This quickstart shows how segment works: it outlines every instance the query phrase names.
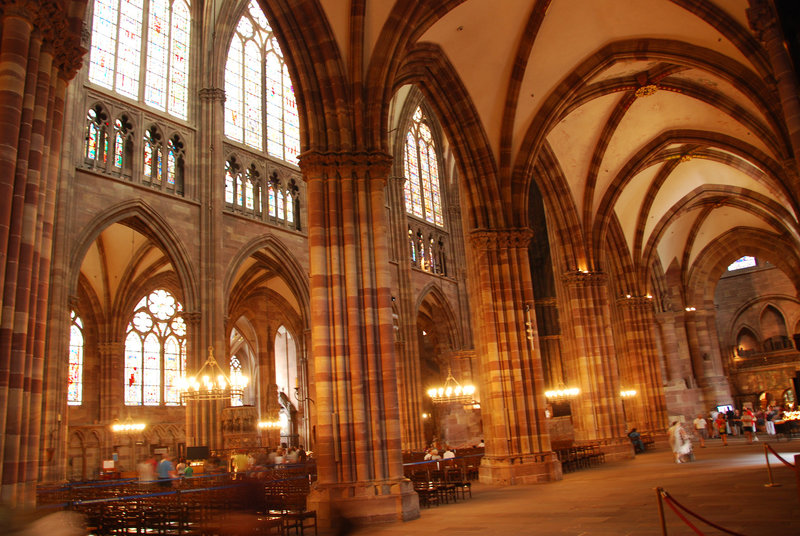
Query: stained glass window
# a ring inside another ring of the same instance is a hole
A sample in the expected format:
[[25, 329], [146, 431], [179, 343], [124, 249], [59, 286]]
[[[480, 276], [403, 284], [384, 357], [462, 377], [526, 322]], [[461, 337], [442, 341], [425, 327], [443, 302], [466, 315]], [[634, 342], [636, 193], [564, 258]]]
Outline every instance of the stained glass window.
[[244, 206], [244, 194], [245, 196], [244, 188], [243, 179], [241, 175], [242, 174], [238, 174], [236, 178], [236, 203], [240, 206]]
[[253, 182], [249, 175], [249, 170], [245, 182], [245, 207], [249, 210], [254, 210], [254, 187]]
[[277, 217], [277, 208], [276, 204], [277, 204], [276, 198], [275, 187], [271, 184], [270, 184], [268, 192], [269, 215], [273, 217]]
[[124, 401], [126, 405], [180, 405], [179, 379], [186, 369], [186, 326], [182, 316], [182, 305], [166, 290], [158, 289], [141, 299], [135, 308], [127, 328], [125, 343]]
[[162, 152], [161, 137], [156, 127], [154, 125], [144, 132], [144, 162], [143, 171], [145, 178], [154, 184], [159, 184], [162, 179]]
[[[89, 65], [89, 81], [137, 101], [141, 97], [145, 104], [183, 119], [187, 118], [189, 54], [191, 20], [190, 3], [186, 0], [95, 0], [92, 22], [92, 40]], [[145, 65], [143, 81], [140, 76], [142, 63]]]
[[756, 259], [751, 256], [743, 256], [728, 266], [727, 271], [733, 271], [756, 266], [757, 264]]
[[115, 122], [115, 136], [114, 165], [119, 168], [123, 167], [124, 152], [125, 136], [125, 132], [121, 120], [117, 119]]
[[71, 311], [71, 321], [69, 351], [68, 395], [68, 405], [82, 405], [82, 400], [84, 349], [83, 325], [82, 321], [75, 311]]
[[282, 190], [278, 189], [277, 194], [277, 218], [283, 220], [284, 218], [284, 202], [285, 204], [284, 194]]
[[444, 226], [439, 179], [439, 169], [435, 146], [428, 120], [419, 106], [413, 116], [411, 125], [407, 134], [404, 155], [405, 173], [406, 171], [405, 194], [406, 210], [410, 214], [423, 219], [440, 227]]
[[167, 179], [168, 184], [174, 186], [175, 182], [177, 165], [176, 150], [173, 143], [173, 140], [169, 140], [168, 144], [168, 148]]
[[86, 116], [85, 155], [86, 159], [93, 164], [105, 164], [107, 161], [109, 140], [108, 137], [108, 125], [107, 120], [108, 116], [99, 104], [94, 107], [89, 109]]
[[286, 221], [292, 223], [294, 222], [294, 199], [291, 194], [287, 193], [286, 196]]
[[[232, 378], [237, 375], [242, 375], [242, 366], [240, 361], [238, 357], [234, 355], [230, 359], [230, 377]], [[231, 397], [231, 406], [239, 406], [243, 405], [243, 398], [241, 394], [232, 394]]]
[[228, 160], [225, 165], [226, 176], [225, 183], [225, 202], [233, 205], [235, 197], [236, 173], [235, 164]]
[[266, 18], [256, 2], [251, 0], [247, 10], [240, 19], [230, 44], [226, 68], [225, 136], [293, 164], [297, 164], [300, 146], [299, 117], [293, 86], [278, 43]]

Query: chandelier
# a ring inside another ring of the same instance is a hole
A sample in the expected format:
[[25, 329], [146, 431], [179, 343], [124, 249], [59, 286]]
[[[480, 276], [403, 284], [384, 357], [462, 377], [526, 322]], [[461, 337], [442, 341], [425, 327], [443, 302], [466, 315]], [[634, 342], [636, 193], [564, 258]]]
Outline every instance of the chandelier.
[[143, 422], [134, 422], [129, 415], [125, 421], [121, 422], [115, 421], [111, 426], [112, 432], [117, 433], [129, 434], [141, 432], [146, 428], [146, 424]]
[[279, 429], [283, 426], [280, 420], [276, 420], [274, 421], [259, 421], [256, 427], [260, 430], [268, 430]]
[[209, 346], [207, 359], [195, 375], [189, 379], [183, 375], [179, 381], [179, 385], [182, 401], [220, 400], [229, 399], [233, 397], [241, 397], [249, 379], [239, 371], [233, 371], [230, 376], [226, 374], [216, 361], [213, 354], [213, 347]]
[[620, 391], [620, 395], [623, 399], [626, 398], [631, 398], [636, 396], [637, 395], [637, 391], [633, 389], [626, 389], [628, 390], [624, 390]]
[[580, 389], [576, 387], [567, 387], [562, 384], [559, 384], [558, 388], [546, 391], [545, 396], [548, 401], [552, 403], [562, 403], [567, 402], [580, 394]]
[[441, 404], [456, 403], [467, 404], [473, 404], [474, 400], [473, 396], [475, 392], [475, 386], [468, 384], [463, 386], [453, 377], [450, 369], [448, 367], [448, 373], [447, 378], [443, 386], [431, 388], [426, 392], [435, 404]]

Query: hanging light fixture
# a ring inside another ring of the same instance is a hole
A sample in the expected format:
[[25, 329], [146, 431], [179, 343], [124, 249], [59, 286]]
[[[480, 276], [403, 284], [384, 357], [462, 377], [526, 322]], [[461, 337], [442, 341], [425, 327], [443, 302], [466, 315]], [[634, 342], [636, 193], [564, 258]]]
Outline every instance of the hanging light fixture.
[[222, 400], [237, 396], [241, 397], [249, 379], [238, 370], [232, 372], [229, 377], [219, 365], [213, 355], [213, 347], [209, 346], [207, 359], [195, 375], [190, 378], [182, 376], [179, 383], [182, 403], [189, 400]]
[[452, 375], [451, 369], [449, 367], [447, 378], [443, 386], [431, 388], [427, 392], [432, 401], [437, 404], [459, 403], [462, 404], [474, 404], [474, 399], [475, 387], [470, 384], [462, 386]]
[[633, 389], [626, 389], [628, 390], [624, 390], [620, 391], [620, 395], [623, 399], [626, 398], [631, 398], [636, 396], [637, 395], [637, 391]]
[[129, 416], [122, 422], [115, 421], [111, 426], [112, 432], [117, 433], [128, 434], [137, 433], [142, 431], [146, 428], [146, 424], [143, 422], [134, 422], [130, 416]]
[[545, 392], [545, 396], [550, 403], [562, 403], [567, 402], [576, 397], [580, 394], [580, 389], [577, 387], [567, 387], [560, 383], [556, 389], [552, 389]]

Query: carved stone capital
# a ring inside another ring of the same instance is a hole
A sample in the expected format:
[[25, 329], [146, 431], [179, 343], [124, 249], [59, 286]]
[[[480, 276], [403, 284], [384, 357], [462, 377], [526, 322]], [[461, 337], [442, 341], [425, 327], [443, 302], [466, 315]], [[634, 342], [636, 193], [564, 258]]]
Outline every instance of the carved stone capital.
[[200, 312], [189, 312], [183, 311], [182, 316], [187, 325], [195, 327], [199, 324], [201, 320], [201, 316], [202, 316]]
[[533, 231], [529, 228], [515, 228], [513, 229], [495, 229], [487, 230], [481, 229], [475, 230], [470, 233], [470, 240], [473, 248], [480, 251], [501, 250], [515, 248], [527, 248], [533, 236]]
[[755, 32], [758, 39], [763, 42], [768, 40], [768, 33], [777, 30], [777, 20], [776, 15], [772, 8], [770, 0], [749, 0], [750, 7], [746, 9], [746, 13], [750, 28]]
[[601, 271], [578, 271], [572, 271], [563, 273], [561, 277], [563, 283], [570, 285], [594, 286], [608, 283], [608, 277], [606, 273]]
[[110, 342], [102, 342], [97, 345], [99, 353], [103, 356], [111, 357], [118, 356], [122, 357], [124, 353], [125, 345], [123, 342], [115, 341]]
[[202, 100], [211, 101], [217, 101], [224, 102], [226, 98], [224, 89], [220, 88], [215, 88], [212, 87], [208, 88], [201, 88], [198, 92], [199, 96]]
[[354, 152], [331, 152], [307, 151], [300, 155], [299, 165], [303, 172], [303, 177], [306, 181], [322, 179], [327, 180], [335, 180], [343, 177], [348, 178], [368, 179], [379, 180], [385, 184], [390, 175], [392, 164], [392, 157], [385, 153], [376, 151]]
[[617, 303], [620, 307], [627, 308], [652, 308], [654, 305], [654, 301], [652, 297], [644, 296], [626, 296], [618, 299]]

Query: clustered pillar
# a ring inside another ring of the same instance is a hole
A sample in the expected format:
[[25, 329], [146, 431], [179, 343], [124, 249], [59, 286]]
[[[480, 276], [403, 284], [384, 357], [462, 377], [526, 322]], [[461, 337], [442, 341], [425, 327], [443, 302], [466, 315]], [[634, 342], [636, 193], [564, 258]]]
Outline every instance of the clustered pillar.
[[62, 135], [64, 101], [67, 84], [77, 71], [84, 51], [80, 46], [81, 17], [86, 2], [45, 0], [40, 2], [5, 2], [0, 9], [0, 257], [0, 287], [2, 291], [2, 310], [0, 318], [0, 435], [1, 475], [0, 502], [10, 506], [34, 504], [41, 445], [46, 306], [48, 297], [57, 174]]
[[572, 412], [576, 440], [591, 440], [603, 443], [606, 456], [632, 456], [630, 443], [625, 436], [624, 413], [621, 400], [617, 358], [613, 339], [607, 275], [602, 272], [575, 271], [563, 274], [562, 281], [567, 308], [572, 314], [566, 319], [568, 348], [565, 366], [567, 379], [578, 383], [581, 392], [572, 403]]
[[666, 429], [666, 405], [662, 385], [662, 377], [653, 329], [655, 325], [655, 316], [652, 299], [643, 296], [619, 299], [618, 305], [621, 315], [622, 332], [624, 336], [623, 343], [619, 358], [620, 366], [620, 385], [622, 390], [636, 390], [636, 395], [623, 401], [627, 423], [641, 431], [662, 432]]
[[506, 229], [502, 230], [478, 230], [471, 233], [472, 257], [475, 285], [473, 295], [477, 297], [475, 312], [475, 325], [482, 370], [482, 381], [480, 394], [486, 449], [480, 468], [480, 480], [487, 483], [516, 484], [542, 482], [561, 478], [560, 465], [552, 451], [545, 423], [545, 401], [541, 357], [534, 348], [535, 332], [530, 339], [526, 337], [527, 313], [535, 327], [533, 315], [533, 293], [527, 249], [533, 233], [528, 229]]
[[311, 316], [311, 378], [315, 386], [317, 415], [315, 456], [317, 460], [318, 480], [309, 498], [309, 508], [317, 510], [321, 524], [330, 525], [338, 513], [369, 522], [414, 518], [419, 516], [418, 498], [410, 483], [403, 475], [396, 361], [393, 337], [390, 275], [386, 260], [388, 246], [384, 191], [392, 159], [383, 153], [310, 153], [301, 156], [300, 165], [307, 183], [309, 226]]

